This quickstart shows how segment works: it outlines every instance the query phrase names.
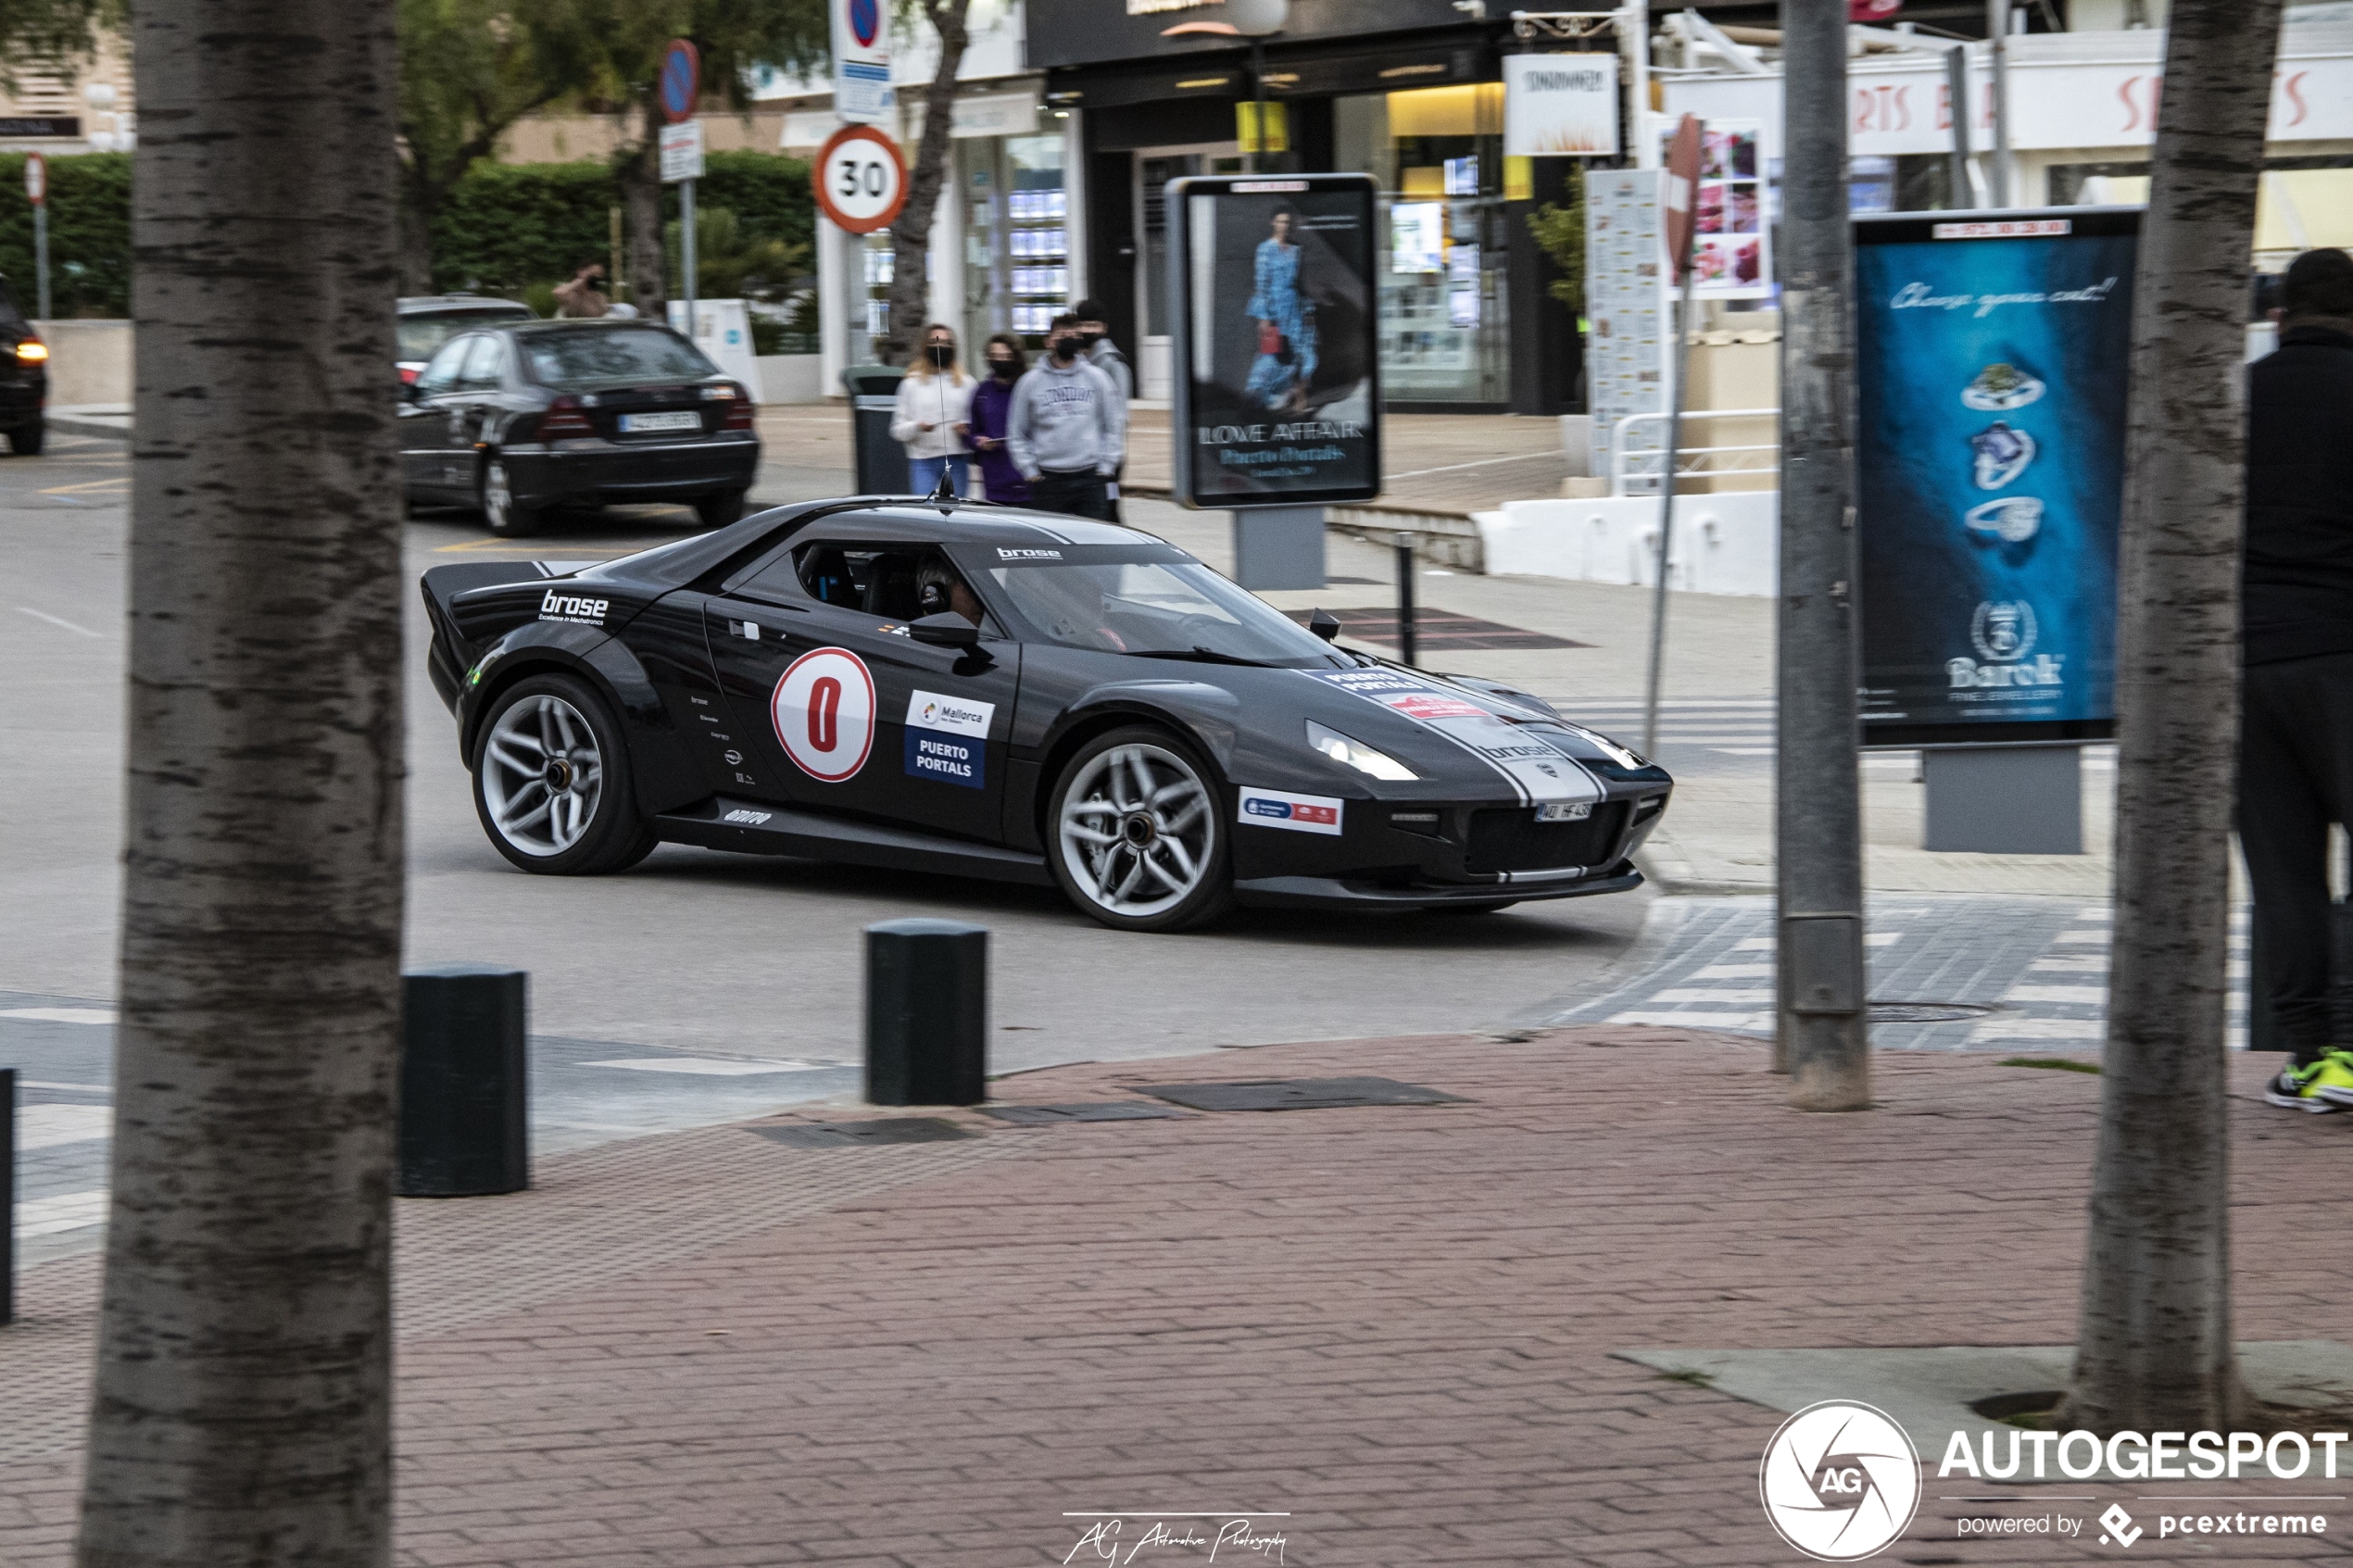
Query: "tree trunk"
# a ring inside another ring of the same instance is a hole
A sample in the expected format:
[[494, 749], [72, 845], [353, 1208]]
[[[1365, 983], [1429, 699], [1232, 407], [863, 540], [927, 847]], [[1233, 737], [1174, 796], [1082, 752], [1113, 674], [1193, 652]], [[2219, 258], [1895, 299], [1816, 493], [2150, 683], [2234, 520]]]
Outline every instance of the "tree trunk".
[[402, 576], [389, 366], [396, 291], [395, 22], [391, 0], [141, 0], [132, 16], [141, 125], [132, 210], [139, 307], [132, 502], [126, 841], [110, 1223], [78, 1560], [82, 1568], [379, 1568], [389, 1561], [389, 1190], [395, 1131], [402, 898]]
[[894, 257], [893, 281], [889, 292], [889, 338], [884, 349], [885, 362], [902, 363], [912, 358], [929, 319], [927, 256], [931, 232], [946, 174], [957, 77], [970, 38], [966, 21], [970, 0], [925, 0], [924, 10], [939, 36], [940, 54], [934, 78], [925, 90], [925, 117], [905, 206], [891, 228]]
[[643, 318], [659, 322], [667, 322], [667, 266], [662, 223], [661, 182], [660, 179], [659, 141], [663, 117], [651, 89], [643, 106], [643, 142], [637, 151], [622, 164], [621, 173], [629, 259], [629, 278], [634, 302]]
[[2175, 0], [2134, 299], [2116, 675], [2120, 734], [2114, 935], [2101, 1119], [2093, 1179], [2077, 1356], [2065, 1419], [2092, 1430], [2231, 1429], [2246, 1399], [2234, 1361], [2230, 1308], [2225, 1030], [2228, 859], [2237, 706], [2239, 549], [2243, 484], [2244, 327], [2246, 290], [2281, 0]]

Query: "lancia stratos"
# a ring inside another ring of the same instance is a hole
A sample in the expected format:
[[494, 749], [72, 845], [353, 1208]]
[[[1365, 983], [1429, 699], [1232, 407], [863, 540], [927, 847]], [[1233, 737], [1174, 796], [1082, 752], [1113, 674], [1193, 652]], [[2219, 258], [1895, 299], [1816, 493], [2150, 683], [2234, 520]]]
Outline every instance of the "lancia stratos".
[[498, 853], [534, 873], [592, 874], [624, 871], [662, 843], [1058, 886], [1080, 910], [1112, 928], [1163, 932], [1213, 922], [1234, 905], [1475, 912], [1639, 886], [1630, 855], [1661, 820], [1673, 783], [1658, 766], [1526, 693], [1485, 679], [1431, 674], [1334, 645], [1337, 624], [1319, 611], [1305, 628], [1167, 542], [1121, 527], [989, 505], [868, 497], [787, 507], [606, 563], [466, 563], [425, 571], [432, 681], [453, 713], [481, 823]]

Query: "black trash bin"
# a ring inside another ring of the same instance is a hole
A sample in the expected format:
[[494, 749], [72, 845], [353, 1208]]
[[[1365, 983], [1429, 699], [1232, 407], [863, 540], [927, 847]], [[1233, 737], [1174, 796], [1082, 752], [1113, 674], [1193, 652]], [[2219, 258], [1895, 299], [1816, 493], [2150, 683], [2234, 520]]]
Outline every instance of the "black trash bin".
[[405, 974], [397, 1193], [404, 1197], [482, 1196], [522, 1191], [530, 1185], [527, 1107], [527, 972], [491, 966], [451, 965]]
[[906, 372], [898, 367], [855, 366], [844, 371], [843, 380], [850, 400], [857, 494], [904, 495], [912, 493], [910, 468], [904, 446], [889, 434], [898, 388]]

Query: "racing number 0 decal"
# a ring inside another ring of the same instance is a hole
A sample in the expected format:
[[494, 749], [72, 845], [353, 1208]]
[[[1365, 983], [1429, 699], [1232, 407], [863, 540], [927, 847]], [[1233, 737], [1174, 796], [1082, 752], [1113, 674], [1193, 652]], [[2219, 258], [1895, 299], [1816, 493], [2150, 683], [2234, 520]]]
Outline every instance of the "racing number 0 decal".
[[776, 736], [795, 766], [820, 782], [841, 783], [854, 776], [870, 756], [875, 730], [876, 690], [870, 671], [857, 655], [840, 647], [823, 647], [799, 656], [780, 677], [772, 698], [772, 721]]

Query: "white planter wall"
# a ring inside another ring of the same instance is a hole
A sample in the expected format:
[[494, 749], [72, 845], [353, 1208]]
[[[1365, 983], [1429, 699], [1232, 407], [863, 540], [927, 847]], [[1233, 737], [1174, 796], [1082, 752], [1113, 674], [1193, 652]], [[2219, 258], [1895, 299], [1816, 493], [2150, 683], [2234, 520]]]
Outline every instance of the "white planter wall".
[[[1491, 574], [1537, 575], [1598, 583], [1652, 585], [1661, 503], [1655, 496], [1579, 498], [1549, 498], [1507, 502], [1500, 510], [1474, 514], [1482, 541], [1486, 571]], [[1674, 535], [1669, 554], [1669, 587], [1680, 591], [1769, 597], [1778, 591], [1778, 491], [1688, 495], [1676, 497]]]

